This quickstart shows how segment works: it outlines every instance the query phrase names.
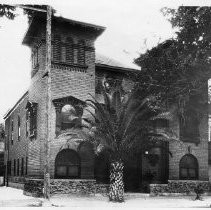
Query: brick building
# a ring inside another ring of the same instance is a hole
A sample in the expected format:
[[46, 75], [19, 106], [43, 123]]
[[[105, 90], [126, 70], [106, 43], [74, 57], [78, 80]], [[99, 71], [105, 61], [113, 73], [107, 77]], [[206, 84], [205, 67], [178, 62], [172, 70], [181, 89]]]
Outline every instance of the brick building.
[[[52, 24], [52, 84], [51, 88], [52, 94], [52, 108], [50, 118], [51, 123], [50, 170], [52, 189], [53, 193], [60, 185], [60, 191], [69, 185], [69, 192], [85, 191], [101, 191], [109, 179], [109, 165], [107, 155], [103, 154], [96, 156], [90, 144], [84, 141], [80, 136], [78, 131], [82, 116], [88, 115], [84, 108], [85, 100], [90, 98], [90, 94], [101, 100], [100, 88], [104, 78], [116, 79], [127, 89], [131, 85], [126, 73], [136, 71], [102, 55], [95, 54], [94, 42], [105, 29], [103, 27], [71, 20], [60, 17], [53, 17]], [[45, 40], [46, 22], [46, 16], [38, 15], [33, 18], [23, 40], [23, 44], [29, 46], [32, 54], [31, 83], [29, 89], [9, 112], [5, 116], [6, 139], [5, 158], [9, 185], [14, 187], [23, 188], [28, 192], [33, 192], [39, 188], [38, 193], [42, 194], [41, 186], [43, 175], [45, 155], [46, 127], [46, 115], [47, 76], [45, 72], [45, 64], [46, 44]], [[163, 184], [170, 180], [195, 180], [208, 181], [208, 131], [207, 118], [203, 117], [199, 123], [197, 141], [193, 140], [177, 142], [157, 146], [136, 159], [127, 163], [125, 169], [125, 181], [126, 189], [134, 191], [144, 190], [144, 185], [151, 183]], [[181, 130], [179, 121], [176, 117], [170, 124], [179, 134]], [[174, 156], [170, 157], [163, 146], [171, 151]]]
[[3, 124], [0, 124], [0, 186], [3, 185], [3, 179], [5, 170], [4, 163], [4, 128]]

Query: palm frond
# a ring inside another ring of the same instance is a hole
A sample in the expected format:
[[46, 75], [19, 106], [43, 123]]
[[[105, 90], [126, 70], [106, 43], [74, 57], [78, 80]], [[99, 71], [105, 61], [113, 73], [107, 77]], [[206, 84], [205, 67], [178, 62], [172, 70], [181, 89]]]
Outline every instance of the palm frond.
[[157, 102], [157, 97], [153, 95], [145, 97], [140, 95], [138, 91], [135, 90], [123, 96], [119, 89], [116, 90], [108, 92], [103, 89], [104, 104], [99, 103], [94, 97], [86, 101], [87, 107], [86, 111], [90, 114], [91, 118], [82, 118], [83, 124], [87, 134], [87, 138], [95, 145], [95, 149], [99, 151], [106, 149], [110, 151], [113, 159], [118, 158], [122, 159], [133, 151], [138, 149], [145, 148], [148, 142], [153, 141], [154, 139], [166, 141], [176, 139], [174, 135], [166, 129], [155, 129], [152, 122], [161, 119], [170, 120], [173, 115], [171, 111], [167, 111], [160, 106]]

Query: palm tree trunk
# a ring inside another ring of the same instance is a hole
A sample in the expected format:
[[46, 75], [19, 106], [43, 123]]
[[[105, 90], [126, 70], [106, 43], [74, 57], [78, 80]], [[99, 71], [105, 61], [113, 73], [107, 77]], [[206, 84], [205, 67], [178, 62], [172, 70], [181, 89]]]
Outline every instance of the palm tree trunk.
[[110, 201], [119, 202], [123, 202], [124, 200], [124, 190], [123, 173], [123, 169], [124, 167], [122, 162], [120, 161], [116, 161], [111, 163], [110, 176], [110, 182], [109, 195], [109, 199]]

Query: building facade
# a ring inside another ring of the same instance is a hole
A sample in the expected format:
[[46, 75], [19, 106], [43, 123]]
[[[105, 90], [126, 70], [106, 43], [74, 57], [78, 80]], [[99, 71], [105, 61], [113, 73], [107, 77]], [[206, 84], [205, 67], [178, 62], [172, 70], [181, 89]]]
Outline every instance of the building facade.
[[[52, 24], [52, 49], [51, 82], [52, 107], [50, 116], [51, 128], [49, 132], [51, 137], [50, 148], [50, 176], [53, 181], [52, 186], [57, 185], [64, 186], [64, 180], [69, 180], [70, 188], [79, 189], [81, 185], [85, 186], [90, 189], [96, 189], [97, 184], [109, 184], [109, 161], [106, 153], [96, 156], [91, 145], [82, 138], [79, 131], [82, 118], [90, 115], [85, 108], [85, 101], [93, 96], [102, 101], [101, 85], [105, 78], [109, 81], [116, 80], [126, 91], [132, 86], [127, 73], [137, 71], [126, 67], [104, 56], [95, 53], [95, 40], [106, 29], [102, 27], [58, 17], [53, 17]], [[29, 187], [35, 185], [43, 179], [45, 155], [46, 131], [47, 131], [46, 118], [47, 74], [45, 70], [46, 40], [45, 42], [46, 24], [45, 16], [38, 15], [33, 18], [23, 40], [23, 44], [29, 46], [32, 54], [31, 83], [29, 89], [17, 103], [5, 116], [5, 131], [6, 135], [5, 160], [7, 179], [9, 185], [30, 191]], [[208, 181], [208, 127], [207, 116], [203, 116], [197, 126], [198, 135], [196, 141], [194, 138], [187, 141], [173, 142], [158, 145], [143, 154], [138, 154], [135, 160], [127, 161], [125, 169], [125, 186], [128, 191], [148, 191], [150, 183], [162, 184], [172, 180], [195, 180]], [[169, 124], [180, 137], [181, 128], [179, 120], [176, 116]], [[171, 151], [172, 157], [166, 152], [166, 148]]]

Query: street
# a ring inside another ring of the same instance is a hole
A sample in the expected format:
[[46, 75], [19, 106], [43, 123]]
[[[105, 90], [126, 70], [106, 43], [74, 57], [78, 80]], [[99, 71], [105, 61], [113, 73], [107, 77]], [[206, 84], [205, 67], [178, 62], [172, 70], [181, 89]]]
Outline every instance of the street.
[[[79, 209], [113, 209], [113, 208], [118, 209], [129, 209], [152, 208], [206, 208], [210, 206], [211, 202], [211, 196], [203, 196], [203, 201], [195, 201], [193, 196], [185, 196], [167, 197], [161, 196], [163, 197], [151, 197], [147, 194], [133, 193], [125, 193], [125, 202], [121, 203], [115, 203], [109, 202], [107, 196], [97, 194], [94, 196], [65, 195], [55, 195], [51, 197], [50, 201], [51, 207], [71, 207]], [[8, 187], [0, 187], [0, 207], [39, 207], [46, 206], [43, 198], [35, 198], [28, 196], [23, 195], [23, 191], [19, 189], [16, 189]]]

